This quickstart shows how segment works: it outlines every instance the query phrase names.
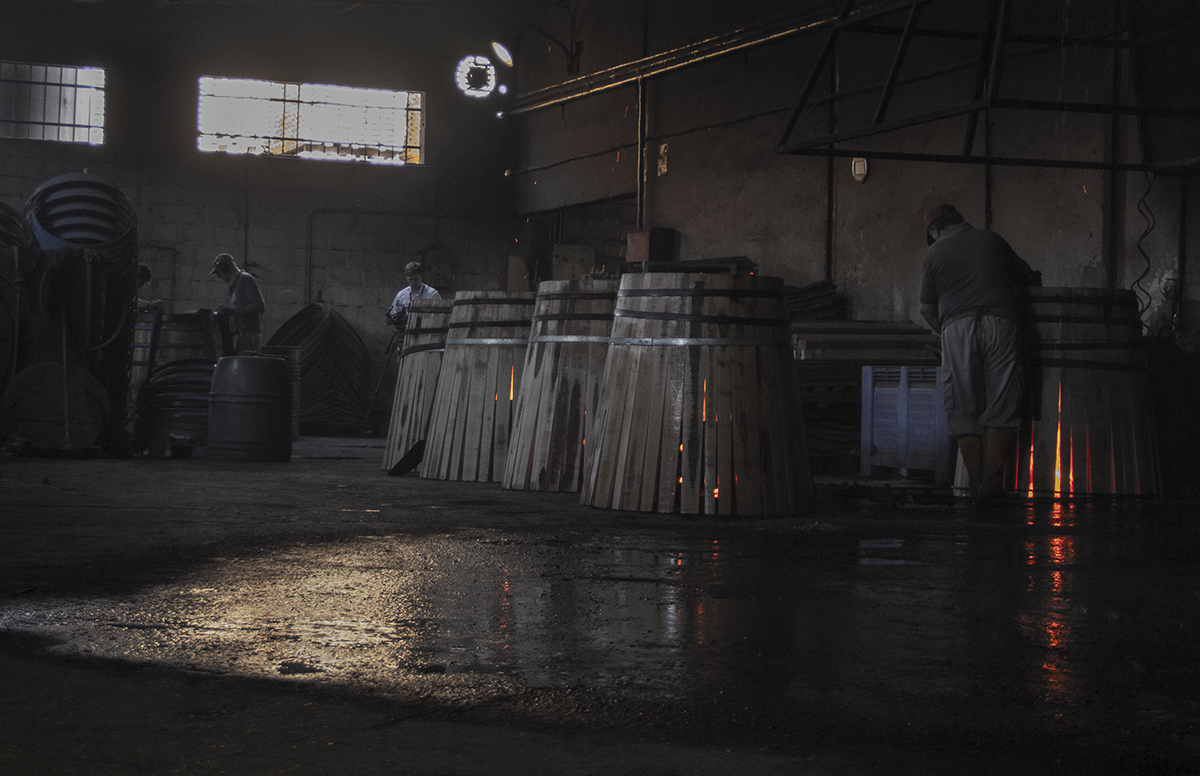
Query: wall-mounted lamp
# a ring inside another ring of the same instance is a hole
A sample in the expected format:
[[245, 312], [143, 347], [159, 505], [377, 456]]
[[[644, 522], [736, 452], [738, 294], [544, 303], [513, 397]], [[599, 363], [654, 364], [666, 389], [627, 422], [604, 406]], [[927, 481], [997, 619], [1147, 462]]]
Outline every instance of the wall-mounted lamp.
[[[520, 32], [514, 45], [512, 51], [518, 51], [526, 33], [531, 30], [537, 32], [559, 47], [567, 57], [567, 75], [572, 76], [579, 74], [580, 64], [580, 58], [583, 46], [582, 42], [574, 39], [573, 29], [570, 43], [565, 43], [539, 27], [532, 25], [526, 25]], [[508, 48], [499, 42], [495, 42], [491, 45], [502, 63], [511, 67], [515, 62], [515, 58]]]
[[578, 75], [580, 67], [580, 58], [582, 51], [582, 42], [577, 39], [575, 17], [572, 8], [564, 4], [551, 7], [567, 11], [569, 18], [568, 42], [564, 42], [540, 27], [530, 24], [525, 25], [519, 32], [511, 49], [507, 48], [499, 42], [494, 42], [492, 46], [496, 55], [503, 64], [512, 67], [520, 50], [521, 44], [527, 33], [531, 31], [536, 32], [560, 48], [565, 54], [567, 61], [567, 71], [568, 77]]
[[867, 158], [856, 157], [852, 161], [852, 175], [855, 180], [861, 183], [865, 181], [868, 175], [869, 170]]
[[513, 66], [514, 62], [513, 56], [505, 46], [498, 42], [493, 41], [492, 46], [493, 51], [502, 64], [511, 67]]

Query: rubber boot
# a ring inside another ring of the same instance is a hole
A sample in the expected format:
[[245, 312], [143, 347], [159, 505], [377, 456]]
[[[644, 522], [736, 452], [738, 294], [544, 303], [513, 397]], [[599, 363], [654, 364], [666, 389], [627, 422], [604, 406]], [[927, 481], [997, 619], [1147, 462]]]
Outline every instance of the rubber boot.
[[983, 438], [982, 477], [978, 495], [982, 499], [990, 500], [1003, 495], [1003, 473], [1010, 454], [1015, 432], [1005, 428], [987, 428]]
[[965, 467], [967, 471], [970, 488], [970, 494], [972, 498], [976, 497], [983, 481], [983, 471], [984, 437], [975, 435], [957, 436], [957, 444]]

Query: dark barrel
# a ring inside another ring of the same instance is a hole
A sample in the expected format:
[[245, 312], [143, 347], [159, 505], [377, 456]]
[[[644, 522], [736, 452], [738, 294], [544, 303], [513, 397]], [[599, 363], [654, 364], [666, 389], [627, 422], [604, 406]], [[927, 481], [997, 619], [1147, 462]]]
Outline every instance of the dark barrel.
[[457, 294], [452, 304], [443, 356], [419, 476], [429, 479], [487, 482], [499, 482], [504, 474], [515, 395], [520, 386], [535, 297], [533, 292], [468, 291]]
[[234, 356], [220, 359], [214, 369], [209, 399], [209, 418], [207, 458], [218, 460], [271, 462], [290, 461], [292, 442], [291, 370], [286, 359], [269, 356]]
[[209, 419], [209, 396], [216, 361], [204, 359], [185, 359], [158, 366], [139, 386], [134, 407], [136, 450], [157, 458], [169, 448], [174, 456], [187, 455], [197, 446], [204, 446], [207, 442]]
[[515, 416], [502, 486], [507, 489], [555, 492], [578, 492], [582, 483], [584, 450], [595, 417], [616, 302], [618, 280], [548, 280], [539, 284], [521, 384], [516, 400]]
[[0, 202], [0, 247], [19, 247], [28, 246], [31, 241], [29, 228], [21, 213], [7, 204]]
[[1028, 289], [1023, 300], [1023, 335], [1027, 374], [1026, 391], [1029, 413], [1017, 443], [1016, 472], [1008, 480], [1018, 494], [1066, 497], [1088, 494], [1118, 494], [1157, 495], [1160, 489], [1147, 377], [1147, 358], [1137, 298], [1133, 291], [1096, 288], [1046, 287]]
[[604, 508], [662, 513], [776, 516], [806, 513], [811, 510], [812, 486], [781, 279], [763, 276], [686, 273], [628, 274], [621, 278], [594, 433], [587, 439], [581, 503]]
[[400, 346], [398, 370], [382, 469], [397, 475], [412, 471], [420, 464], [432, 410], [448, 332], [448, 323], [452, 305], [449, 299], [414, 300], [408, 311], [407, 325]]

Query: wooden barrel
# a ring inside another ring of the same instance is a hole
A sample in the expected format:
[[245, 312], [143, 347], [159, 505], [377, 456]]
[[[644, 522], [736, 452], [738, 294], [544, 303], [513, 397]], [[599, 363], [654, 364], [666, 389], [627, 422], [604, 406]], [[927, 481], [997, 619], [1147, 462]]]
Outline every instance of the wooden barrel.
[[400, 348], [398, 370], [382, 469], [390, 472], [401, 463], [394, 473], [398, 475], [413, 471], [421, 462], [445, 346], [452, 303], [444, 299], [415, 300], [409, 308], [407, 323]]
[[218, 361], [213, 373], [209, 402], [207, 458], [219, 460], [269, 462], [286, 462], [290, 460], [292, 441], [291, 371], [287, 361], [279, 357], [242, 355], [222, 358]]
[[172, 362], [202, 360], [215, 364], [222, 353], [222, 341], [219, 319], [207, 312], [195, 312], [167, 314], [157, 310], [138, 310], [134, 324], [131, 366], [127, 402], [132, 412], [136, 406], [136, 398], [151, 370]]
[[782, 279], [747, 275], [649, 273], [625, 275], [621, 280], [595, 429], [588, 440], [581, 503], [598, 507], [648, 512], [755, 516], [801, 514], [811, 510], [812, 486], [786, 317]]
[[0, 396], [0, 427], [37, 448], [49, 449], [92, 446], [96, 444], [111, 414], [109, 398], [100, 382], [82, 367], [70, 365], [66, 368], [56, 362], [48, 361], [34, 364], [17, 373]]
[[533, 292], [499, 292], [473, 291], [460, 293], [452, 304], [445, 348], [420, 473], [423, 478], [465, 481], [498, 482], [504, 473], [515, 399], [521, 380], [535, 297]]
[[581, 280], [577, 281], [546, 281], [539, 284], [520, 388], [516, 402], [514, 426], [502, 485], [508, 489], [554, 492], [577, 492], [582, 484], [584, 450], [596, 413], [619, 283], [614, 280]]
[[142, 384], [138, 393], [134, 416], [134, 434], [136, 450], [151, 457], [163, 457], [169, 449], [173, 457], [189, 457], [195, 447], [207, 445], [209, 418], [209, 399], [215, 363], [205, 359], [183, 359], [159, 366]]
[[292, 438], [294, 442], [300, 438], [300, 426], [302, 406], [302, 392], [303, 384], [302, 375], [301, 348], [297, 346], [275, 345], [264, 345], [261, 351], [261, 355], [279, 357], [288, 362], [291, 379], [292, 414]]
[[1089, 494], [1156, 495], [1161, 491], [1147, 379], [1147, 365], [1137, 298], [1133, 291], [1090, 288], [1047, 287], [1029, 289], [1023, 300], [1022, 327], [1027, 372], [1026, 393], [1030, 414], [1021, 431], [1008, 482], [1018, 494], [1068, 497]]
[[136, 313], [134, 336], [134, 353], [132, 363], [133, 370], [131, 382], [135, 388], [144, 381], [151, 362], [156, 366], [180, 360], [202, 359], [215, 363], [222, 356], [222, 338], [219, 318], [207, 312], [194, 312], [167, 314], [152, 310], [141, 310]]

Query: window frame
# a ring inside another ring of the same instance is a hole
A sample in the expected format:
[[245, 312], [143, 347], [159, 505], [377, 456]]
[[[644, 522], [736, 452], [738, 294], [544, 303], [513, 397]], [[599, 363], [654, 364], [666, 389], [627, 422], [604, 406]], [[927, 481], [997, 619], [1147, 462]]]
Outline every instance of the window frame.
[[[103, 67], [24, 62], [0, 60], [0, 139], [27, 140], [94, 145], [104, 145], [107, 101], [106, 91], [107, 73]], [[86, 114], [85, 124], [79, 120], [80, 114]]]
[[197, 121], [197, 150], [206, 153], [252, 154], [271, 157], [373, 163], [389, 166], [424, 165], [425, 158], [426, 93], [413, 90], [390, 90], [285, 81], [201, 75], [198, 84]]

